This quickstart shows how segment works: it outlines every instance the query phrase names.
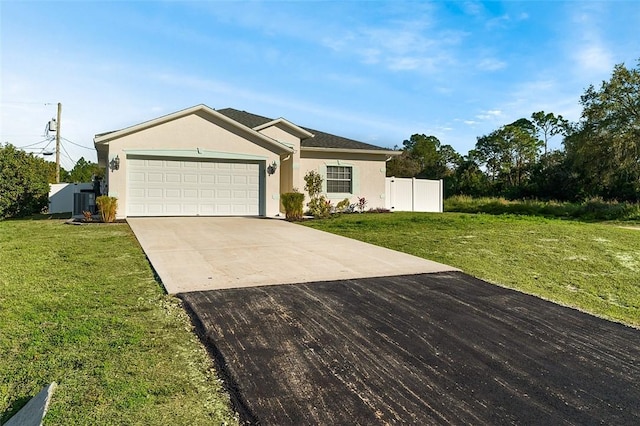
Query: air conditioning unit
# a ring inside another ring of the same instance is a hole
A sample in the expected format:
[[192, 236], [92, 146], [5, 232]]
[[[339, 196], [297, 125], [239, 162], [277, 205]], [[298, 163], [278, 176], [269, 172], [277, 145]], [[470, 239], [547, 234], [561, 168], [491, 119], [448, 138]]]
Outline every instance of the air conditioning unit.
[[82, 215], [84, 211], [96, 212], [95, 193], [91, 191], [92, 192], [84, 192], [74, 193], [74, 200], [73, 215]]

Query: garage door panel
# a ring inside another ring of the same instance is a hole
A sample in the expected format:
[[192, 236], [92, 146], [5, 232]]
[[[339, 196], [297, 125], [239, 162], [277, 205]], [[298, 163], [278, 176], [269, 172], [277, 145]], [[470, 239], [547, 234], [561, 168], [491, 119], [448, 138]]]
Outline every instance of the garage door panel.
[[207, 215], [258, 215], [260, 211], [259, 165], [254, 163], [239, 163], [220, 161], [191, 161], [148, 159], [133, 158], [127, 160], [128, 170], [128, 185], [127, 214], [131, 216], [184, 216]]
[[164, 213], [168, 215], [182, 215], [183, 210], [183, 206], [182, 203], [166, 203], [168, 202], [164, 203]]
[[198, 197], [198, 190], [196, 189], [184, 189], [183, 192], [183, 196], [186, 198], [197, 199]]
[[181, 189], [175, 188], [177, 189], [166, 189], [164, 195], [167, 198], [180, 198], [182, 195], [183, 191], [179, 190]]
[[215, 215], [215, 205], [213, 204], [208, 204], [204, 203], [206, 204], [200, 204], [200, 214], [202, 215], [206, 215], [211, 216]]
[[163, 199], [164, 197], [164, 192], [162, 188], [148, 188], [146, 192], [146, 197], [152, 199]]
[[142, 172], [130, 172], [129, 175], [129, 182], [145, 182], [146, 176], [146, 174]]
[[211, 201], [216, 199], [216, 191], [213, 189], [200, 189], [199, 192], [200, 200], [201, 198], [204, 202], [208, 201]]
[[230, 199], [231, 197], [232, 190], [228, 187], [219, 187], [215, 189], [215, 197], [218, 198], [226, 199]]
[[199, 213], [199, 207], [197, 202], [195, 203], [183, 203], [182, 206], [183, 211], [182, 215], [198, 215]]
[[141, 206], [144, 208], [144, 215], [160, 215], [162, 214], [164, 210], [164, 206], [163, 204], [151, 203], [146, 203]]
[[211, 184], [215, 183], [215, 175], [211, 174], [202, 174], [198, 177], [200, 177], [200, 183], [203, 184]]
[[148, 182], [153, 182], [160, 183], [164, 182], [164, 176], [166, 176], [162, 173], [154, 172], [147, 172], [145, 181]]
[[180, 183], [181, 181], [181, 175], [180, 173], [176, 173], [172, 172], [170, 173], [166, 173], [165, 176], [165, 182], [168, 183]]
[[132, 188], [128, 191], [130, 191], [130, 196], [132, 196], [134, 198], [141, 198], [145, 196], [145, 190], [141, 188]]
[[197, 184], [198, 182], [198, 176], [197, 174], [193, 174], [189, 172], [190, 173], [185, 173], [182, 175], [184, 184], [185, 183], [190, 183]]

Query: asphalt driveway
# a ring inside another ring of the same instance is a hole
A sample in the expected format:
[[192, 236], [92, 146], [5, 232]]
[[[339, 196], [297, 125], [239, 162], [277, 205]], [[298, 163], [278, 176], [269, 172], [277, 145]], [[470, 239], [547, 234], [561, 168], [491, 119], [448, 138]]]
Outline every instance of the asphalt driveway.
[[640, 425], [640, 331], [604, 320], [527, 295], [483, 282], [458, 271], [377, 278], [352, 279], [292, 285], [253, 287], [180, 294], [225, 377], [236, 406], [245, 422], [275, 425], [322, 424], [595, 424]]
[[457, 269], [417, 257], [280, 220], [245, 217], [164, 217], [160, 218], [129, 218], [128, 222], [147, 256], [169, 294], [192, 291], [345, 279], [449, 271]]

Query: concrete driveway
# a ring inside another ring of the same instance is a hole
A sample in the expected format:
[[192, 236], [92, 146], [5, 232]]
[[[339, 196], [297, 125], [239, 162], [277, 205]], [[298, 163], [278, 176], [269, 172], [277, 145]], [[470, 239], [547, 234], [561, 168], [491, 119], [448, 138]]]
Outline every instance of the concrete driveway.
[[186, 292], [269, 285], [363, 278], [452, 271], [457, 269], [439, 263], [280, 220], [240, 217], [170, 217], [166, 218], [129, 218], [128, 222], [168, 293], [173, 294]]

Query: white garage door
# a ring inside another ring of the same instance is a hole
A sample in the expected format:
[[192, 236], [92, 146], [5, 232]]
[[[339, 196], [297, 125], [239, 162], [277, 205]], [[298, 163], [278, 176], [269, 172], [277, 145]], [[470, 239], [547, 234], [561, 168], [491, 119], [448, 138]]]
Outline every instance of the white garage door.
[[248, 163], [217, 161], [186, 161], [138, 158], [129, 158], [127, 163], [128, 171], [127, 216], [185, 216], [260, 215], [259, 179], [259, 165], [255, 163]]

